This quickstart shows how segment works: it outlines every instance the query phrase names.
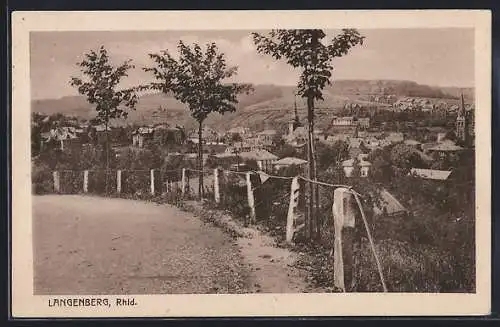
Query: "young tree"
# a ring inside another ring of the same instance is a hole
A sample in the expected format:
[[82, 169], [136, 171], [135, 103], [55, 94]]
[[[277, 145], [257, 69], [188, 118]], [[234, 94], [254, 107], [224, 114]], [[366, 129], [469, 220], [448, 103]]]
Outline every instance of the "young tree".
[[[86, 96], [88, 102], [96, 107], [97, 115], [95, 121], [105, 125], [106, 145], [106, 170], [109, 170], [109, 162], [110, 158], [109, 149], [109, 121], [113, 118], [122, 118], [126, 119], [128, 114], [127, 110], [134, 110], [138, 100], [136, 92], [138, 88], [133, 88], [119, 89], [118, 86], [124, 77], [128, 77], [128, 71], [134, 68], [130, 59], [117, 66], [113, 65], [106, 49], [102, 45], [97, 51], [92, 50], [84, 55], [84, 59], [76, 64], [85, 78], [75, 77], [71, 77], [70, 85], [77, 88], [78, 92], [82, 95]], [[106, 173], [106, 193], [108, 190], [108, 171]]]
[[[322, 91], [325, 86], [329, 85], [333, 70], [332, 59], [346, 55], [352, 47], [363, 43], [364, 38], [356, 29], [344, 29], [329, 42], [322, 42], [326, 35], [324, 31], [319, 29], [309, 30], [273, 30], [266, 35], [252, 33], [258, 52], [270, 55], [277, 60], [283, 59], [293, 67], [301, 69], [301, 73], [298, 84], [298, 95], [307, 99], [308, 117], [308, 157], [309, 167], [308, 171], [309, 179], [316, 180], [314, 141], [314, 100], [323, 100]], [[319, 230], [315, 221], [311, 219], [314, 206], [313, 201], [316, 197], [312, 183], [308, 183], [311, 191], [311, 196], [308, 207], [307, 235], [312, 236], [314, 228], [315, 235], [319, 237]]]
[[149, 54], [155, 65], [151, 67], [145, 67], [144, 71], [152, 73], [155, 81], [146, 86], [145, 89], [157, 90], [172, 95], [181, 102], [188, 105], [192, 115], [198, 124], [198, 155], [199, 181], [199, 195], [203, 196], [203, 162], [202, 158], [203, 152], [203, 139], [202, 135], [203, 123], [210, 113], [215, 112], [222, 114], [235, 111], [238, 102], [237, 95], [244, 92], [249, 93], [252, 87], [247, 84], [227, 83], [223, 81], [237, 74], [237, 67], [227, 67], [225, 55], [220, 53], [215, 43], [209, 43], [204, 50], [197, 43], [190, 46], [179, 40], [178, 49], [179, 59], [175, 59], [166, 49], [158, 54]]

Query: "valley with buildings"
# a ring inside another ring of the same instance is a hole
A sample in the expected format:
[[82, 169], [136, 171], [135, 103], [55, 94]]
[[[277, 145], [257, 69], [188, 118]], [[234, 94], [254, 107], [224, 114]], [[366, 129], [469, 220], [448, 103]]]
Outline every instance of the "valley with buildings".
[[[421, 97], [385, 95], [392, 88], [409, 82], [359, 81], [349, 83], [357, 86], [355, 94], [346, 93], [327, 96], [325, 101], [319, 103], [316, 111], [314, 137], [320, 143], [332, 147], [338, 141], [346, 142], [350, 154], [343, 163], [347, 167], [353, 159], [398, 144], [414, 149], [424, 161], [432, 165], [434, 157], [457, 153], [474, 147], [474, 99], [469, 89], [445, 93], [437, 88], [434, 92], [427, 91], [430, 87], [411, 84], [414, 90], [423, 89]], [[238, 154], [265, 163], [268, 157], [274, 162], [283, 159], [272, 153], [280, 145], [289, 146], [299, 156], [307, 141], [307, 129], [306, 108], [303, 99], [293, 95], [292, 88], [272, 86], [257, 86], [256, 93], [243, 98], [237, 111], [208, 120], [203, 130], [205, 161], [208, 156], [226, 157]], [[158, 145], [164, 157], [183, 154], [189, 157], [196, 157], [198, 136], [194, 121], [189, 115], [189, 110], [176, 100], [153, 94], [140, 99], [137, 111], [131, 113], [129, 119], [111, 121], [108, 127], [113, 148], [118, 152], [130, 149], [147, 149], [153, 145]], [[34, 153], [50, 148], [65, 149], [106, 142], [104, 125], [93, 123], [92, 108], [82, 100], [76, 97], [72, 99], [34, 101], [32, 147]], [[368, 91], [379, 91], [378, 95], [358, 93], [367, 85], [373, 86]], [[435, 92], [440, 92], [443, 98], [433, 98]], [[259, 153], [266, 154], [261, 159]]]

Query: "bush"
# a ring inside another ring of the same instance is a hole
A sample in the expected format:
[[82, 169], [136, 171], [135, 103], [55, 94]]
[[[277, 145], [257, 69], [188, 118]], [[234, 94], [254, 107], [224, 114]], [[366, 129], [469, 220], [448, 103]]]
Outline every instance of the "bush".
[[[389, 292], [417, 292], [422, 293], [475, 292], [474, 260], [470, 258], [458, 258], [446, 251], [427, 245], [419, 245], [391, 240], [377, 241], [375, 248], [380, 261], [385, 282]], [[368, 240], [363, 237], [354, 274], [355, 273], [357, 281], [352, 289], [347, 285], [348, 292], [382, 292], [383, 290], [377, 266]], [[325, 247], [311, 249], [313, 260], [307, 264], [312, 265], [312, 280], [316, 286], [332, 287], [334, 275], [333, 266], [333, 258], [331, 248]], [[348, 267], [344, 270], [347, 274]]]
[[147, 194], [150, 194], [150, 170], [144, 170], [140, 171], [136, 170], [132, 171], [133, 170], [124, 170], [121, 177], [122, 193], [130, 195], [139, 196]]
[[[117, 180], [116, 171], [112, 170], [107, 171], [105, 170], [90, 170], [88, 178], [88, 192], [101, 195], [107, 194], [111, 194], [116, 193], [117, 184]], [[108, 183], [107, 190], [106, 189], [106, 182]], [[122, 177], [122, 186], [123, 184], [123, 175]]]
[[66, 194], [75, 194], [83, 192], [83, 181], [84, 183], [83, 171], [72, 171], [65, 170], [59, 171], [60, 185], [60, 192]]
[[137, 149], [129, 147], [121, 151], [120, 155], [115, 166], [119, 169], [128, 170], [132, 170], [151, 169], [160, 168], [164, 162], [161, 157], [161, 151], [153, 151], [149, 149]]
[[[462, 278], [462, 264], [458, 265], [455, 257], [451, 254], [438, 248], [426, 245], [419, 245], [387, 240], [377, 244], [376, 249], [380, 259], [388, 289], [392, 292], [470, 292], [474, 291], [474, 283], [470, 283]], [[380, 283], [374, 258], [367, 241], [362, 244], [361, 253], [360, 272], [359, 291], [367, 291], [380, 290]], [[468, 267], [475, 264], [469, 261], [462, 263]]]
[[[268, 179], [264, 184], [256, 183], [254, 194], [256, 205], [256, 215], [257, 221], [265, 226], [274, 232], [278, 232], [278, 235], [284, 234], [285, 226], [286, 226], [290, 195], [289, 196], [291, 180], [275, 179]], [[254, 177], [258, 180], [258, 175]]]
[[221, 206], [229, 211], [238, 218], [248, 223], [247, 218], [250, 213], [250, 209], [248, 205], [247, 192], [246, 185], [243, 184], [241, 178], [233, 174], [229, 174], [226, 181], [223, 176], [220, 180]]
[[53, 181], [53, 177], [52, 172], [47, 165], [41, 165], [34, 164], [32, 167], [32, 192], [35, 194], [46, 194], [54, 192]]

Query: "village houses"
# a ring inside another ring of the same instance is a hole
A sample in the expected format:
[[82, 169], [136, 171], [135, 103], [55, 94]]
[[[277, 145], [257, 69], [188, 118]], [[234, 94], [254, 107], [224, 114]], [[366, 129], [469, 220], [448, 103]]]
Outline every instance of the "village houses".
[[353, 158], [346, 160], [342, 162], [342, 166], [346, 177], [352, 177], [355, 167], [355, 165], [358, 165], [360, 169], [360, 176], [363, 177], [368, 177], [370, 168], [371, 167], [371, 163], [367, 161], [366, 160], [367, 155], [365, 154], [360, 154], [356, 157], [358, 158]]

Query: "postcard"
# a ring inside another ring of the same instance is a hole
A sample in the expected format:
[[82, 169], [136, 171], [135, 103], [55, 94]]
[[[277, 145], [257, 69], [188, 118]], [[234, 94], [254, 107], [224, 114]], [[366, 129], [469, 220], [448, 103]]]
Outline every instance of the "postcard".
[[13, 318], [72, 317], [383, 316], [415, 316], [488, 315], [491, 302], [491, 140], [491, 12], [483, 10], [326, 11], [191, 11], [13, 12], [12, 19], [12, 124], [11, 311]]

